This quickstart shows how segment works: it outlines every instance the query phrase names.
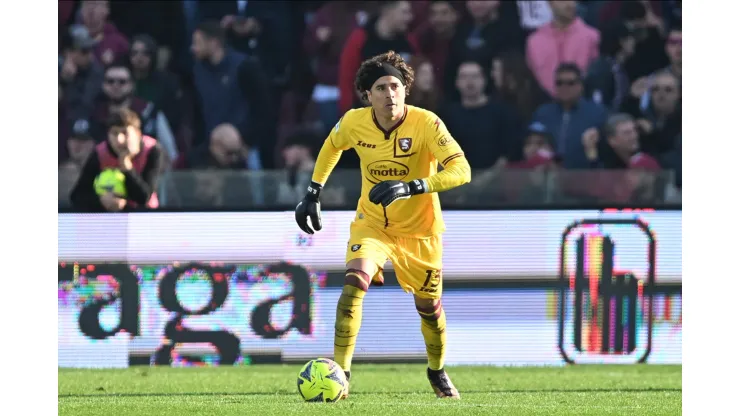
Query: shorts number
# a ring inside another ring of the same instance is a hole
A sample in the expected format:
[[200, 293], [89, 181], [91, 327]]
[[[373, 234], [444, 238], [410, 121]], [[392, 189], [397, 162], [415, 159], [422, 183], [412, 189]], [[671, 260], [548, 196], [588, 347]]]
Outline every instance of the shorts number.
[[420, 289], [421, 292], [432, 293], [436, 293], [438, 289], [437, 288], [441, 280], [441, 271], [437, 270], [426, 270], [426, 279], [424, 283]]

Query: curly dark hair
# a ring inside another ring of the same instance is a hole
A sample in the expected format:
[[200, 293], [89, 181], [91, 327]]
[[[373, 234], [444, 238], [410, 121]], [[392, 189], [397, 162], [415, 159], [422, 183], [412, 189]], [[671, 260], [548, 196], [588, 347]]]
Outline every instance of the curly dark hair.
[[379, 67], [385, 64], [391, 65], [401, 73], [406, 90], [406, 96], [410, 92], [414, 82], [414, 70], [406, 63], [401, 55], [392, 50], [385, 53], [377, 55], [363, 62], [357, 72], [354, 85], [356, 89], [361, 95], [363, 101], [367, 102], [367, 93], [362, 86], [370, 82], [375, 82], [376, 80], [370, 80], [372, 71], [375, 67]]

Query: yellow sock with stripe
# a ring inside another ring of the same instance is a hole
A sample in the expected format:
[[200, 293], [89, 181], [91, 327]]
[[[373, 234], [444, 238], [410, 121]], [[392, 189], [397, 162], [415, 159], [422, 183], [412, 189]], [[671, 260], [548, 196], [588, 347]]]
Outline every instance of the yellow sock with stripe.
[[337, 307], [335, 326], [334, 349], [334, 360], [341, 366], [344, 371], [349, 371], [355, 348], [356, 339], [360, 329], [362, 317], [362, 307], [363, 299], [366, 293], [370, 279], [368, 275], [360, 270], [350, 269], [346, 274], [343, 290], [338, 302]]
[[446, 348], [446, 315], [439, 300], [433, 307], [428, 309], [417, 307], [417, 311], [421, 317], [421, 328], [426, 347], [428, 359], [428, 367], [432, 370], [439, 370], [443, 368], [444, 364]]

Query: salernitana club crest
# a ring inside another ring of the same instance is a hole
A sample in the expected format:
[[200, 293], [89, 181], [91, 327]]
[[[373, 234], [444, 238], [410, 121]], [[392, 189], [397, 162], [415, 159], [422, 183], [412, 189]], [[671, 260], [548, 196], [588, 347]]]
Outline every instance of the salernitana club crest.
[[412, 145], [412, 139], [410, 138], [399, 138], [398, 141], [399, 148], [404, 152], [407, 152], [411, 149]]

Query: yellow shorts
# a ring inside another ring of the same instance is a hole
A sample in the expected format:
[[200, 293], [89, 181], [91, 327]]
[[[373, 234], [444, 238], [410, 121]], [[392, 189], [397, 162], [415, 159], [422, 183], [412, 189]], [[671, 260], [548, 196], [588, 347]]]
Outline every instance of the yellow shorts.
[[399, 283], [403, 290], [422, 298], [439, 299], [442, 293], [442, 238], [440, 234], [425, 238], [412, 238], [391, 236], [379, 229], [354, 222], [350, 225], [350, 239], [347, 246], [346, 261], [362, 258], [374, 261], [378, 266], [380, 274], [386, 261], [390, 259], [393, 265]]

